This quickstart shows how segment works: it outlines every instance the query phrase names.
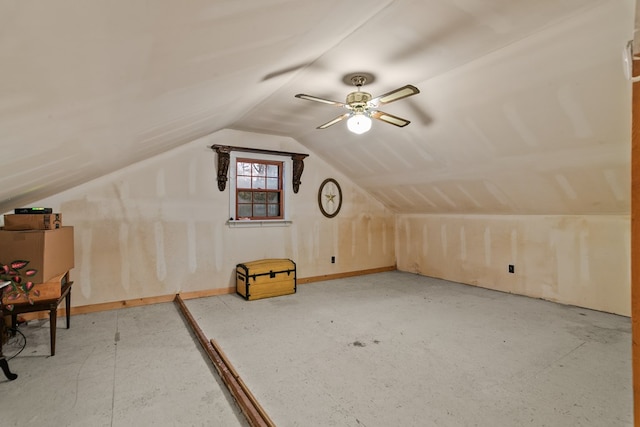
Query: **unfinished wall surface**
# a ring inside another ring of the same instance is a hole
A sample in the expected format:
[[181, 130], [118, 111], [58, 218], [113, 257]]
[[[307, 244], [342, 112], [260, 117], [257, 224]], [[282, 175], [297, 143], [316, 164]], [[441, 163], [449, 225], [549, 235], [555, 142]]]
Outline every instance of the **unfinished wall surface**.
[[[399, 215], [397, 223], [396, 247], [399, 270], [460, 282], [477, 286], [630, 316], [630, 219], [628, 215], [586, 216], [528, 216], [438, 215]], [[512, 274], [507, 271], [511, 263], [516, 271]]]
[[[63, 224], [75, 227], [75, 267], [71, 273], [75, 289], [72, 305], [78, 306], [235, 286], [235, 264], [263, 258], [291, 258], [297, 263], [298, 277], [310, 277], [391, 266], [395, 264], [394, 233], [395, 220], [393, 214], [331, 167], [290, 138], [224, 130], [197, 140], [187, 145], [34, 204], [53, 208], [63, 213]], [[229, 218], [229, 186], [222, 193], [217, 187], [216, 153], [209, 148], [213, 143], [311, 154], [306, 159], [299, 192], [289, 196], [292, 225], [272, 227], [230, 228], [226, 223]], [[341, 184], [344, 199], [341, 212], [334, 219], [325, 218], [318, 209], [317, 194], [321, 181], [332, 176]], [[332, 255], [336, 257], [335, 264], [330, 263]]]
[[[547, 216], [537, 215], [446, 215], [394, 214], [328, 164], [290, 138], [226, 130], [218, 132], [174, 150], [34, 204], [51, 207], [63, 213], [63, 224], [75, 226], [75, 267], [71, 278], [76, 282], [73, 305], [78, 306], [232, 287], [235, 264], [256, 259], [278, 257], [292, 258], [297, 264], [299, 277], [311, 277], [391, 266], [397, 263], [399, 270], [626, 315], [630, 314], [630, 221], [628, 215]], [[223, 193], [217, 189], [215, 153], [208, 147], [218, 144], [307, 153], [300, 192], [289, 195], [292, 225], [273, 227], [231, 228], [226, 224], [229, 217], [229, 187]], [[324, 218], [316, 205], [319, 184], [328, 176], [341, 182], [344, 202], [341, 212], [333, 219]], [[514, 264], [515, 274], [507, 273], [508, 264]], [[334, 255], [337, 263], [329, 262]]]

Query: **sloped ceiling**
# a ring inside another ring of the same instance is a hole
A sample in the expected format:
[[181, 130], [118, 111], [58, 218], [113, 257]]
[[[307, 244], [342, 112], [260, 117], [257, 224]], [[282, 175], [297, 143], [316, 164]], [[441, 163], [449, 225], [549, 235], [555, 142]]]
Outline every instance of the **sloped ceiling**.
[[[121, 0], [30, 2], [16, 0], [0, 2], [0, 138], [1, 160], [0, 211], [9, 211], [225, 128], [293, 137], [315, 154], [327, 160], [394, 211], [406, 213], [591, 214], [628, 213], [630, 204], [630, 85], [622, 73], [621, 49], [633, 36], [635, 0], [387, 0], [347, 1], [277, 0], [159, 1]], [[408, 83], [418, 86], [422, 93], [386, 106], [385, 111], [412, 120], [404, 129], [376, 121], [371, 131], [359, 136], [348, 132], [343, 122], [321, 131], [314, 128], [343, 112], [339, 108], [293, 98], [299, 92], [341, 101], [353, 88], [343, 84], [343, 75], [359, 71], [375, 74], [375, 81], [364, 88], [375, 96]]]

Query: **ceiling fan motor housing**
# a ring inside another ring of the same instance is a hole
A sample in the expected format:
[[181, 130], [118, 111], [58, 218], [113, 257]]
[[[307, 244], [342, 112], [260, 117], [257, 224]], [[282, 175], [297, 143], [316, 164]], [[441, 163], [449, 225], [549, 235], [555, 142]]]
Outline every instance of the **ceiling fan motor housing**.
[[372, 95], [366, 92], [356, 91], [358, 92], [353, 92], [348, 94], [346, 98], [346, 103], [351, 109], [356, 110], [360, 109], [361, 110], [367, 107], [368, 102], [372, 99]]

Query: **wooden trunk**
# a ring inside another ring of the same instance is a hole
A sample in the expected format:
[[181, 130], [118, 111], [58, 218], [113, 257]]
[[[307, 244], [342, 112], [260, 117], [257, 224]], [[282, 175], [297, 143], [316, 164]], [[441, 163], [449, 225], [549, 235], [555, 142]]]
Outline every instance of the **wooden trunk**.
[[245, 263], [237, 264], [236, 269], [236, 292], [247, 300], [252, 300], [291, 294], [295, 293], [297, 285], [296, 274], [296, 265], [291, 259], [265, 259]]

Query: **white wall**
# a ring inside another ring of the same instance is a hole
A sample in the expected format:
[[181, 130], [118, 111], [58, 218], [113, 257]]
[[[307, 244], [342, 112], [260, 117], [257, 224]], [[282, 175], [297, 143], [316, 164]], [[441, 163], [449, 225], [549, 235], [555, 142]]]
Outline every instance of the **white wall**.
[[[587, 216], [431, 215], [399, 215], [397, 222], [397, 234], [396, 245], [399, 270], [407, 271], [483, 287], [630, 316], [630, 219], [628, 215]], [[508, 264], [515, 265], [515, 274], [508, 273]]]
[[[394, 234], [395, 220], [393, 214], [331, 167], [290, 138], [224, 130], [197, 140], [182, 147], [34, 204], [53, 208], [63, 213], [63, 224], [75, 227], [75, 267], [71, 273], [74, 284], [73, 306], [78, 306], [234, 286], [235, 264], [257, 259], [278, 257], [291, 258], [296, 262], [299, 278], [385, 267], [395, 265]], [[284, 227], [230, 228], [225, 224], [229, 216], [229, 187], [223, 193], [218, 190], [216, 178], [216, 154], [209, 148], [213, 143], [311, 154], [306, 159], [299, 192], [291, 195], [290, 202], [292, 225]], [[317, 208], [317, 193], [320, 183], [327, 177], [336, 178], [341, 184], [344, 199], [341, 212], [333, 219], [326, 219]], [[336, 257], [336, 264], [330, 264], [331, 255]]]

